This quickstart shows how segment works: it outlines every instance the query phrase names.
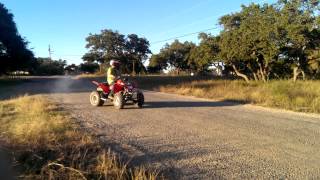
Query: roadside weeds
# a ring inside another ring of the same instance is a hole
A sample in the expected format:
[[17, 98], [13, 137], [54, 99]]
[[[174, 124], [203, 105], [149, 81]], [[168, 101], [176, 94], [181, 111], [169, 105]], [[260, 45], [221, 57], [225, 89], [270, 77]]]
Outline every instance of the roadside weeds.
[[314, 113], [320, 113], [320, 81], [301, 81], [294, 83], [288, 80], [276, 81], [272, 81], [268, 83], [252, 82], [248, 84], [243, 81], [237, 80], [201, 80], [199, 81], [193, 81], [189, 83], [182, 83], [174, 85], [162, 85], [157, 88], [161, 92], [173, 93], [177, 94], [194, 96], [196, 97], [227, 101], [233, 101], [258, 105], [265, 107], [277, 108], [299, 112]]
[[96, 138], [80, 129], [79, 125], [73, 122], [66, 112], [58, 106], [50, 102], [43, 96], [25, 96], [6, 101], [0, 101], [0, 140], [4, 142], [1, 148], [11, 153], [14, 167], [20, 178], [27, 179], [124, 179], [158, 179], [158, 173], [149, 171], [142, 167], [127, 167], [127, 164], [121, 162], [115, 153], [105, 149]]

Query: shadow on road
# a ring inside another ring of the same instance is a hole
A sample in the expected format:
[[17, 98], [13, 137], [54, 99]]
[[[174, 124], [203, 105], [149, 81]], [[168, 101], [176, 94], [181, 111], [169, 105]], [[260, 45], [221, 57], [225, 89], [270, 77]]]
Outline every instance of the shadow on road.
[[235, 106], [240, 105], [245, 103], [241, 101], [166, 101], [155, 101], [153, 102], [146, 102], [144, 108], [150, 109], [163, 108], [184, 108], [203, 107], [214, 107], [231, 106]]
[[[189, 143], [198, 143], [196, 142], [179, 142], [179, 146], [184, 148], [177, 150], [175, 145], [154, 141], [154, 137], [139, 137], [145, 140], [142, 146], [139, 142], [132, 141], [127, 144], [123, 142], [119, 143], [109, 139], [102, 138], [101, 141], [106, 147], [110, 148], [115, 152], [120, 155], [122, 162], [127, 162], [127, 167], [142, 167], [147, 165], [148, 169], [153, 170], [163, 176], [167, 179], [183, 179], [183, 171], [186, 171], [190, 173], [190, 179], [195, 179], [191, 176], [194, 175], [200, 176], [209, 173], [204, 170], [198, 169], [195, 167], [180, 167], [176, 166], [174, 162], [186, 159], [200, 158], [200, 155], [207, 154], [211, 153], [212, 149], [199, 148], [195, 151], [193, 148], [189, 148]], [[158, 147], [162, 149], [167, 149], [167, 151], [163, 152], [164, 151], [154, 152], [147, 147]], [[223, 179], [218, 173], [211, 179]], [[132, 156], [132, 152], [138, 153]]]
[[[89, 92], [95, 89], [95, 85], [90, 81], [94, 80], [103, 81], [103, 78], [95, 78], [73, 79], [72, 77], [64, 76], [59, 76], [57, 77], [36, 77], [28, 79], [28, 81], [17, 85], [5, 87], [0, 87], [0, 100], [4, 100], [19, 96], [22, 96], [26, 94], [30, 95], [43, 94], [68, 93], [74, 93]], [[200, 101], [161, 101], [147, 102], [144, 107], [148, 109], [165, 108], [181, 108], [204, 107], [211, 107], [234, 106], [246, 103], [245, 102], [230, 100], [225, 101], [218, 101], [214, 102]]]

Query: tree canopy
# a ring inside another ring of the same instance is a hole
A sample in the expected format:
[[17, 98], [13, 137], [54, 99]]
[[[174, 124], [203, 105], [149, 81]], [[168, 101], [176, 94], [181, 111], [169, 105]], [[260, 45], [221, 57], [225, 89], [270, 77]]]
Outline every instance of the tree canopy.
[[0, 74], [8, 73], [12, 71], [21, 70], [30, 71], [35, 64], [34, 54], [27, 48], [28, 43], [19, 33], [17, 29], [16, 25], [14, 21], [14, 17], [4, 5], [0, 2]]
[[[53, 60], [49, 58], [37, 58], [36, 65], [34, 68], [34, 74], [39, 75], [64, 75], [65, 73], [66, 61], [64, 60]], [[69, 66], [71, 68], [72, 66], [73, 65]]]
[[157, 71], [160, 71], [160, 69], [172, 68], [176, 70], [179, 75], [179, 71], [189, 70], [190, 72], [191, 68], [190, 63], [191, 51], [194, 47], [195, 49], [195, 44], [187, 41], [183, 43], [177, 40], [175, 40], [171, 45], [167, 44], [161, 49], [159, 54], [155, 55], [152, 56], [150, 60], [149, 69], [153, 69]]
[[149, 42], [146, 38], [142, 38], [135, 34], [131, 34], [126, 36], [121, 34], [117, 31], [115, 31], [108, 29], [104, 29], [98, 34], [90, 34], [86, 39], [87, 43], [86, 47], [90, 51], [83, 56], [83, 60], [86, 62], [97, 62], [101, 64], [107, 64], [110, 60], [115, 59], [119, 60], [122, 64], [122, 68], [123, 72], [128, 73], [136, 74], [136, 72], [141, 72], [146, 70], [143, 63], [151, 52], [149, 48]]
[[211, 34], [200, 33], [199, 35], [199, 39], [201, 40], [198, 46], [195, 46], [191, 49], [190, 56], [188, 63], [191, 68], [192, 69], [197, 72], [203, 72], [207, 70], [213, 63], [219, 60], [218, 58], [218, 54], [220, 51], [218, 42], [220, 37], [216, 37], [209, 35]]
[[199, 35], [200, 43], [196, 45], [191, 43], [184, 44], [176, 41], [171, 44], [166, 44], [159, 54], [153, 55], [150, 61], [149, 69], [153, 69], [159, 71], [167, 67], [167, 64], [177, 69], [185, 71], [193, 70], [199, 72], [207, 71], [210, 66], [216, 62], [223, 62], [226, 69], [232, 68], [234, 73], [247, 81], [253, 80], [266, 82], [270, 79], [291, 78], [295, 81], [298, 77], [315, 79], [320, 77], [320, 32], [319, 17], [320, 11], [319, 4], [319, 0], [280, 0], [275, 4], [265, 4], [261, 5], [253, 3], [247, 6], [242, 6], [241, 11], [225, 15], [220, 18], [220, 24], [222, 28], [220, 34], [213, 36], [209, 34], [202, 33]]

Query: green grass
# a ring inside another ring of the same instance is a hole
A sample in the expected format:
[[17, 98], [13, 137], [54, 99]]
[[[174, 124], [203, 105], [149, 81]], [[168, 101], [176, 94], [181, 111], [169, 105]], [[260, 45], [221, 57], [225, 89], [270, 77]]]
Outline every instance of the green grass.
[[19, 171], [19, 178], [26, 179], [122, 179], [156, 179], [157, 173], [148, 173], [143, 167], [134, 167], [130, 169], [125, 164], [120, 162], [115, 154], [110, 151], [106, 150], [101, 145], [95, 137], [87, 133], [76, 124], [72, 120], [64, 111], [56, 105], [49, 102], [44, 96], [25, 96], [16, 99], [5, 101], [0, 101], [0, 141], [3, 142], [2, 146], [10, 152], [16, 161], [15, 166]]

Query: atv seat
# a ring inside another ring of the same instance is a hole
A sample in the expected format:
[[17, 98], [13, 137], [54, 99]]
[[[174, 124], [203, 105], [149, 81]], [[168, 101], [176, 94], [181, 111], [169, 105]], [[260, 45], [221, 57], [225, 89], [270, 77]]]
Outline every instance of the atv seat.
[[103, 84], [104, 86], [108, 86], [110, 85], [106, 82], [102, 82], [101, 84]]

